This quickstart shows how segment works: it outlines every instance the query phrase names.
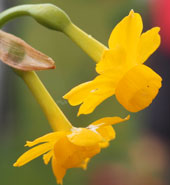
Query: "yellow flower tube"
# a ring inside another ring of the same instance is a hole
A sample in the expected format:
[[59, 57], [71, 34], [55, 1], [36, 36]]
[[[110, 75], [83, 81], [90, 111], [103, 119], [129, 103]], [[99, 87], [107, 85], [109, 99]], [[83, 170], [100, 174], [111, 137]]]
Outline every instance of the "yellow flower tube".
[[145, 108], [151, 104], [153, 99], [155, 98], [158, 93], [159, 89], [161, 86], [161, 77], [150, 68], [144, 65], [137, 65], [126, 73], [123, 77], [119, 82], [117, 86], [115, 91], [115, 95], [118, 101], [128, 110], [132, 112], [137, 112]]

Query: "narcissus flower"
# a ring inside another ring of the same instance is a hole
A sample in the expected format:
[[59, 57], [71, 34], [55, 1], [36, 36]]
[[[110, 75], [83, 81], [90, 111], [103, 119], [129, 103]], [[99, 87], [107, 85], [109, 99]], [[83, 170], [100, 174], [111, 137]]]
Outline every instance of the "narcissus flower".
[[156, 96], [161, 86], [161, 77], [150, 68], [143, 64], [153, 52], [157, 49], [160, 44], [159, 27], [155, 27], [151, 29], [144, 33], [142, 33], [143, 25], [142, 20], [140, 14], [136, 13], [132, 10], [131, 10], [128, 16], [125, 17], [113, 30], [110, 36], [108, 44], [110, 48], [105, 50], [100, 61], [96, 66], [96, 70], [99, 75], [93, 80], [82, 84], [74, 88], [63, 97], [69, 101], [69, 103], [74, 106], [81, 104], [78, 115], [91, 113], [98, 105], [110, 96], [115, 95], [117, 99], [128, 111], [135, 112], [139, 111], [145, 108], [150, 105], [152, 101]]
[[[56, 177], [58, 183], [62, 185], [62, 180], [65, 175], [67, 169], [72, 168], [79, 167], [85, 169], [89, 160], [94, 156], [100, 152], [101, 148], [105, 148], [109, 145], [109, 141], [115, 138], [115, 132], [111, 125], [124, 121], [129, 119], [129, 116], [122, 120], [120, 117], [109, 117], [103, 118], [94, 122], [85, 128], [78, 128], [72, 127], [70, 131], [63, 131], [53, 132], [36, 139], [33, 142], [27, 141], [26, 146], [30, 147], [35, 146], [35, 147], [29, 150], [22, 155], [20, 157], [13, 166], [22, 166], [43, 154], [43, 159], [45, 164], [48, 164], [51, 158], [53, 172]], [[38, 144], [41, 145], [34, 146]]]

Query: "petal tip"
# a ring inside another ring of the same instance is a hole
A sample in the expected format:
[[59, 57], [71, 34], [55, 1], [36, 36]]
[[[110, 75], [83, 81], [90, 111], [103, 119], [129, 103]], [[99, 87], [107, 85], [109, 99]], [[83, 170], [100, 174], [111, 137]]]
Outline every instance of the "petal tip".
[[29, 141], [26, 141], [26, 145], [25, 143], [24, 147], [29, 146]]
[[13, 165], [13, 167], [19, 167], [20, 166], [18, 162], [15, 162]]
[[79, 110], [77, 114], [77, 118], [78, 117], [82, 114], [80, 110]]
[[159, 34], [160, 31], [160, 27], [155, 27], [155, 28]]
[[129, 115], [123, 119], [125, 119], [125, 121], [126, 121], [130, 119], [130, 115]]
[[57, 184], [63, 185], [63, 180], [59, 179], [57, 179]]
[[70, 103], [70, 98], [69, 100], [70, 96], [70, 93], [69, 92], [67, 93], [63, 96], [61, 97], [66, 100]]
[[62, 96], [63, 99], [67, 99], [66, 96], [67, 98], [67, 94], [63, 95], [65, 96]]
[[31, 141], [26, 141], [26, 145], [25, 143], [24, 147], [29, 147], [33, 146]]
[[44, 164], [47, 165], [48, 165], [48, 161], [45, 160], [43, 156], [43, 158]]
[[134, 14], [134, 10], [132, 8], [129, 13], [130, 16], [133, 16]]

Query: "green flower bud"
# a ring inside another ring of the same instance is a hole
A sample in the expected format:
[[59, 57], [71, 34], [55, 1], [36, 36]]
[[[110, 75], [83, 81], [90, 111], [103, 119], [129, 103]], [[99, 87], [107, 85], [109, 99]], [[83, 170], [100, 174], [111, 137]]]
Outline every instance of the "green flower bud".
[[10, 20], [16, 17], [27, 15], [33, 17], [36, 21], [45, 26], [51, 29], [53, 29], [59, 31], [63, 31], [71, 22], [71, 21], [67, 14], [62, 10], [56, 6], [51, 4], [36, 4], [34, 5], [24, 5], [18, 6], [8, 9], [0, 14], [0, 26], [1, 26]]
[[107, 50], [107, 47], [95, 39], [90, 35], [89, 35], [85, 32], [72, 23], [70, 19], [66, 13], [62, 10], [54, 5], [50, 4], [33, 4], [29, 5], [22, 5], [18, 6], [8, 9], [0, 14], [0, 26], [1, 26], [10, 20], [16, 17], [27, 15], [32, 17], [38, 22], [47, 28], [63, 32], [65, 34], [74, 42], [85, 52], [96, 62], [100, 61], [105, 50]]
[[68, 26], [71, 22], [70, 18], [68, 16], [64, 11], [57, 7], [51, 4], [40, 4], [42, 5], [37, 5], [31, 6], [33, 7], [29, 9], [29, 14], [36, 19], [36, 21], [45, 26], [51, 29], [57, 30], [60, 31], [64, 30], [64, 28]]

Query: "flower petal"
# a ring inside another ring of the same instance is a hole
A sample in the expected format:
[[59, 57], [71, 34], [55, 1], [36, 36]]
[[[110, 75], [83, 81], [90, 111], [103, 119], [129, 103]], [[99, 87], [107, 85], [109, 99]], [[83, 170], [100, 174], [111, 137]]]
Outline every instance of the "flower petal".
[[114, 80], [107, 77], [103, 75], [98, 75], [94, 80], [87, 83], [82, 84], [74, 88], [68, 93], [63, 97], [68, 100], [71, 105], [77, 105], [81, 103], [83, 103], [80, 107], [78, 114], [78, 115], [83, 114], [88, 114], [92, 112], [96, 107], [96, 106], [102, 102], [107, 98], [113, 95], [115, 91], [114, 86], [115, 88], [115, 84]]
[[99, 142], [101, 148], [104, 148], [108, 146], [109, 145], [109, 141], [115, 138], [116, 136], [116, 135], [115, 131], [111, 125], [104, 125], [103, 122], [100, 124], [96, 124], [96, 125], [92, 123], [93, 124], [91, 124], [86, 128], [90, 128], [88, 129], [95, 131], [101, 135], [103, 139], [100, 143]]
[[90, 82], [83, 83], [73, 88], [73, 89], [63, 96], [63, 98], [68, 100], [71, 105], [73, 106], [81, 104], [86, 97], [89, 92], [94, 88], [93, 85], [93, 83], [90, 83], [93, 81], [88, 81]]
[[107, 142], [115, 138], [116, 136], [116, 135], [115, 131], [111, 125], [114, 124], [116, 124], [124, 121], [129, 120], [130, 116], [127, 116], [127, 117], [123, 119], [119, 117], [108, 117], [100, 119], [94, 122], [87, 127], [88, 128], [92, 130], [94, 130], [98, 132], [104, 139], [103, 142], [100, 143], [101, 148], [103, 148], [107, 147], [109, 143]]
[[116, 26], [113, 30], [110, 36], [109, 43], [109, 48], [113, 48], [122, 47], [124, 48], [128, 55], [128, 61], [134, 60], [136, 54], [136, 50], [140, 37], [141, 31], [142, 33], [143, 25], [142, 20], [140, 14], [136, 13], [135, 14], [133, 10], [131, 10], [128, 16], [127, 16], [119, 23]]
[[113, 74], [116, 72], [118, 72], [124, 69], [124, 67], [123, 67], [126, 63], [126, 54], [124, 49], [120, 47], [117, 47], [117, 48], [106, 50], [103, 55], [102, 59], [99, 63], [98, 62], [96, 66], [96, 70], [99, 74], [103, 74], [105, 71], [105, 73], [109, 71]]
[[27, 141], [25, 145], [26, 146], [31, 147], [40, 143], [44, 142], [57, 141], [62, 135], [63, 137], [64, 132], [51, 132], [53, 133], [49, 133], [43, 136], [38, 138], [33, 141]]
[[54, 144], [48, 143], [44, 143], [29, 150], [20, 156], [16, 162], [13, 166], [18, 167], [22, 166], [34, 159], [47, 152], [52, 149], [53, 145]]
[[126, 73], [122, 79], [120, 81], [117, 86], [115, 95], [120, 104], [121, 104], [129, 111], [133, 112], [137, 112], [149, 106], [158, 93], [159, 89], [161, 85], [162, 78], [150, 68], [144, 65], [137, 65]]
[[103, 93], [98, 94], [96, 93], [92, 93], [85, 99], [83, 103], [80, 107], [78, 113], [78, 117], [81, 114], [88, 114], [94, 111], [95, 108], [106, 99], [114, 94], [115, 90], [114, 92], [114, 88], [111, 92], [111, 90], [102, 94]]
[[55, 144], [54, 149], [54, 153], [56, 160], [60, 161], [59, 162], [65, 169], [77, 167], [80, 167], [83, 162], [86, 158], [90, 158], [94, 156], [95, 155], [100, 152], [100, 149], [99, 145], [96, 145], [88, 147], [79, 146], [74, 144], [69, 141], [67, 137], [64, 137], [61, 139]]
[[53, 155], [53, 151], [52, 150], [47, 153], [43, 155], [43, 159], [45, 164], [47, 165], [52, 157]]
[[88, 163], [90, 160], [90, 158], [86, 158], [82, 163], [80, 166], [82, 168], [84, 169], [82, 170], [86, 170], [87, 168]]
[[140, 40], [138, 48], [138, 52], [137, 61], [140, 63], [144, 63], [153, 52], [159, 47], [160, 43], [160, 37], [159, 33], [160, 29], [159, 27], [155, 27], [142, 34]]
[[97, 130], [98, 134], [99, 132], [101, 136], [107, 141], [109, 141], [115, 138], [116, 137], [116, 133], [112, 126], [106, 126], [102, 127], [99, 127]]
[[[67, 169], [68, 167], [68, 165], [73, 167], [73, 163], [71, 164], [71, 158], [73, 154], [74, 153], [82, 148], [82, 147], [77, 146], [68, 141], [68, 138], [66, 137], [64, 137], [59, 140], [59, 141], [55, 143], [54, 148], [54, 155], [56, 159], [62, 166], [63, 167]], [[70, 159], [70, 162], [66, 160]], [[70, 163], [70, 164], [67, 164], [67, 162]], [[77, 161], [76, 164], [77, 166]]]
[[68, 140], [72, 143], [79, 146], [92, 146], [102, 141], [103, 139], [100, 134], [99, 134], [96, 132], [86, 128], [73, 128], [72, 133], [72, 134], [67, 135]]
[[105, 142], [99, 143], [100, 148], [107, 148], [109, 146], [109, 142], [107, 141]]
[[52, 169], [57, 181], [57, 183], [62, 185], [63, 183], [63, 179], [66, 173], [66, 169], [61, 166], [56, 159], [55, 156], [53, 156], [52, 161]]
[[104, 126], [117, 124], [124, 121], [129, 120], [130, 116], [127, 116], [127, 117], [123, 119], [124, 118], [116, 117], [108, 117], [102, 118], [96, 121], [89, 125], [101, 126]]
[[111, 79], [103, 75], [99, 75], [91, 82], [93, 85], [93, 89], [88, 93], [90, 94], [86, 94], [86, 98], [84, 98], [83, 102], [79, 109], [78, 116], [81, 114], [88, 114], [92, 112], [98, 105], [106, 99], [111, 96], [115, 93], [116, 81], [115, 83], [114, 79]]

